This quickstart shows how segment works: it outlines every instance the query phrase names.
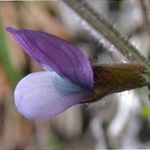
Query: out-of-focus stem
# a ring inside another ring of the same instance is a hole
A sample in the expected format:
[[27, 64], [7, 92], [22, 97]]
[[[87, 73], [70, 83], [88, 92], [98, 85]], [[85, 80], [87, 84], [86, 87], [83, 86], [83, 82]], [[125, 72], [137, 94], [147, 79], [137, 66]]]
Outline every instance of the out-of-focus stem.
[[139, 63], [149, 69], [150, 69], [150, 64], [144, 56], [140, 54], [138, 50], [133, 46], [115, 29], [114, 29], [112, 25], [107, 21], [99, 14], [88, 5], [85, 0], [64, 0], [65, 3], [71, 8], [82, 18], [95, 30], [102, 35], [113, 45], [127, 58], [132, 62]]
[[146, 25], [149, 33], [150, 33], [150, 1], [148, 0], [140, 0], [143, 12]]

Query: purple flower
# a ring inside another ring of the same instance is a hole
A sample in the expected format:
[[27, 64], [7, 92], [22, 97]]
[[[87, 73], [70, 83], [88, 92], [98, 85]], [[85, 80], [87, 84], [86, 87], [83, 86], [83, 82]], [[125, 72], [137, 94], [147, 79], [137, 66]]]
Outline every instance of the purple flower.
[[19, 30], [9, 27], [5, 29], [11, 33], [18, 43], [30, 57], [36, 61], [42, 66], [45, 71], [38, 72], [29, 74], [20, 81], [16, 87], [14, 94], [15, 103], [19, 112], [27, 118], [34, 119], [38, 118], [42, 118], [54, 116], [62, 112], [72, 106], [86, 101], [89, 97], [93, 95], [92, 89], [94, 85], [93, 76], [93, 72], [89, 60], [85, 56], [78, 48], [71, 44], [67, 42], [52, 35], [40, 32], [29, 30]]

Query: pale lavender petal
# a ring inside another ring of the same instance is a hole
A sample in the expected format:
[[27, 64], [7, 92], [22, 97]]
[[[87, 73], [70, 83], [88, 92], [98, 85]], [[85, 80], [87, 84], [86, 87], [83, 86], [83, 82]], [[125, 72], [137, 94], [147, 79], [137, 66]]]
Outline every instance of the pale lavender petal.
[[26, 52], [29, 56], [38, 62], [43, 66], [47, 66], [59, 74], [59, 75], [67, 77], [72, 81], [75, 83], [91, 89], [93, 88], [94, 81], [93, 80], [93, 74], [91, 66], [89, 61], [85, 56], [78, 48], [71, 44], [67, 42], [52, 35], [40, 32], [29, 30], [24, 30], [26, 29], [19, 30], [8, 27], [7, 30], [8, 31], [13, 35], [16, 40]]
[[15, 103], [19, 112], [27, 118], [32, 119], [51, 117], [56, 115], [62, 112], [72, 106], [81, 102], [83, 102], [87, 100], [92, 94], [92, 92], [88, 90], [86, 90], [76, 85], [70, 81], [66, 79], [63, 79], [56, 74], [55, 72], [43, 71], [44, 72], [39, 72], [30, 74], [21, 80], [18, 84], [15, 90]]

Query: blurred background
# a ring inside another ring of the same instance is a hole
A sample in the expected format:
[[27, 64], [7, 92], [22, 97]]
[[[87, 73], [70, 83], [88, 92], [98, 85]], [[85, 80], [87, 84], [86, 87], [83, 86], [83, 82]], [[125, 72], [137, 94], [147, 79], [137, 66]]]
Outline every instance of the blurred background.
[[[115, 62], [117, 63], [125, 61], [121, 55], [115, 50], [113, 45], [109, 45], [104, 39], [97, 38], [97, 35], [93, 33], [92, 29], [69, 8], [60, 0], [59, 1], [53, 0], [55, 1], [36, 1], [32, 2], [28, 1], [6, 2], [0, 2], [0, 149], [20, 150], [37, 149], [60, 149], [71, 150], [82, 149], [121, 148], [150, 148], [150, 103], [148, 97], [149, 91], [145, 88], [137, 90], [123, 92], [121, 93], [108, 96], [98, 103], [89, 105], [78, 105], [71, 108], [59, 115], [53, 118], [33, 121], [34, 120], [28, 120], [19, 114], [14, 104], [13, 93], [15, 86], [20, 79], [29, 73], [42, 70], [42, 68], [28, 57], [20, 48], [9, 34], [5, 31], [5, 27], [24, 28], [42, 31], [53, 34], [78, 46], [89, 58], [94, 63], [110, 63]], [[86, 0], [92, 7], [108, 20], [124, 35], [128, 37], [130, 42], [145, 56], [149, 59], [150, 53], [150, 36], [147, 27], [144, 11], [144, 6], [142, 0]]]

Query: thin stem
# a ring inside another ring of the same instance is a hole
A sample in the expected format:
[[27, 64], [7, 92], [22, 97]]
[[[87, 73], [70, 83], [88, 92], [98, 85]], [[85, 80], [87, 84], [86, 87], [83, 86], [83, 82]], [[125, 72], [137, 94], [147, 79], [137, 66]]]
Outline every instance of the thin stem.
[[113, 45], [130, 61], [135, 63], [139, 63], [149, 69], [150, 69], [150, 64], [144, 56], [140, 54], [138, 50], [127, 41], [116, 29], [114, 29], [112, 25], [107, 21], [99, 14], [88, 5], [85, 0], [64, 0], [65, 3], [70, 7], [83, 19], [94, 29], [100, 34], [102, 35]]
[[149, 33], [150, 33], [150, 1], [148, 0], [140, 0], [143, 13], [146, 25], [147, 28]]

